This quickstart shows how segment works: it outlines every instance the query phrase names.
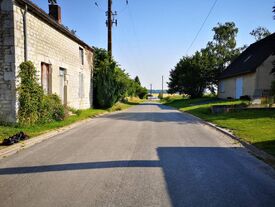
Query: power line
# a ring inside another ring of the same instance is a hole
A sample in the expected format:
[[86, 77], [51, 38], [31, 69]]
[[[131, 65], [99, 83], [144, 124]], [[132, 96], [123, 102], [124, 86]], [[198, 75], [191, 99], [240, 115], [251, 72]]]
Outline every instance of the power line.
[[186, 54], [188, 54], [189, 50], [190, 50], [197, 39], [205, 24], [212, 12], [216, 5], [218, 1], [219, 0], [215, 0], [207, 15], [202, 24], [200, 28], [192, 42], [186, 51]]

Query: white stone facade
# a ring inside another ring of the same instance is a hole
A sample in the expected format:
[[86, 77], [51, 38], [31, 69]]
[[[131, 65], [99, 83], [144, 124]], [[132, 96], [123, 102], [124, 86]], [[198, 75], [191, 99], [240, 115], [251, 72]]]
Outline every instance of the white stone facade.
[[[49, 83], [49, 93], [55, 93], [64, 99], [64, 103], [69, 106], [78, 109], [84, 109], [92, 107], [92, 76], [93, 54], [92, 49], [80, 40], [67, 32], [61, 29], [48, 19], [38, 14], [29, 8], [26, 16], [27, 46], [28, 60], [32, 61], [37, 69], [39, 81], [42, 85], [41, 74], [42, 63], [46, 65], [50, 68]], [[4, 54], [0, 53], [0, 120], [10, 122], [16, 121], [16, 114], [17, 108], [15, 88], [18, 83], [16, 79], [20, 64], [25, 60], [25, 50], [24, 19], [23, 15], [25, 10], [24, 1], [20, 0], [1, 0], [1, 18], [4, 13], [10, 14], [5, 18], [0, 20], [0, 50], [5, 49]], [[3, 11], [2, 6], [6, 7], [6, 12]], [[10, 33], [5, 32], [8, 26]], [[83, 59], [80, 57], [83, 50]], [[3, 91], [8, 88], [9, 92]], [[4, 45], [8, 43], [8, 47]], [[7, 76], [5, 80], [3, 76]], [[7, 96], [11, 96], [10, 100]], [[5, 104], [9, 104], [8, 108]]]

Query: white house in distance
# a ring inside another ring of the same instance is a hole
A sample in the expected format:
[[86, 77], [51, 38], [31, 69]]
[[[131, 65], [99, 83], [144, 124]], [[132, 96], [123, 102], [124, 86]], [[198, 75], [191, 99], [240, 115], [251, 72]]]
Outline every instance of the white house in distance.
[[56, 93], [61, 99], [64, 104], [77, 109], [83, 109], [90, 108], [92, 104], [92, 81], [93, 49], [87, 44], [75, 36], [76, 35], [61, 24], [61, 8], [57, 5], [49, 5], [49, 15], [29, 0], [0, 0], [0, 121], [11, 122], [15, 122], [18, 108], [18, 102], [16, 96], [16, 88], [18, 84], [17, 76], [19, 70], [19, 66], [23, 61], [28, 60], [33, 62], [38, 72], [40, 82], [43, 88], [46, 93]]
[[248, 95], [253, 99], [269, 95], [271, 87], [271, 82], [275, 80], [275, 33], [249, 46], [239, 57], [235, 59], [221, 75], [220, 78], [218, 92], [218, 97], [224, 99], [231, 98], [238, 99], [242, 96]]

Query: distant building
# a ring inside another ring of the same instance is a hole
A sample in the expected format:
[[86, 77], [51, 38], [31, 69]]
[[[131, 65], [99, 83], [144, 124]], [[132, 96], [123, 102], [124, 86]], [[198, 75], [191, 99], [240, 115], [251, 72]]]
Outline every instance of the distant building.
[[271, 87], [271, 82], [275, 80], [275, 42], [275, 33], [249, 46], [239, 57], [235, 59], [221, 75], [220, 78], [218, 90], [218, 97], [224, 99], [229, 98], [233, 98], [238, 99], [242, 96], [246, 95], [251, 97], [252, 99], [256, 99], [263, 96], [267, 96], [269, 94]]
[[92, 104], [92, 84], [91, 79], [93, 60], [93, 49], [87, 44], [75, 36], [76, 35], [61, 24], [61, 8], [57, 5], [49, 5], [49, 15], [29, 0], [0, 0], [0, 121], [15, 122], [18, 108], [18, 104], [16, 90], [19, 81], [17, 78], [19, 66], [23, 61], [28, 60], [32, 61], [35, 65], [38, 72], [40, 82], [45, 92], [50, 94], [55, 93], [59, 96], [64, 104], [77, 109], [83, 109], [90, 108]]

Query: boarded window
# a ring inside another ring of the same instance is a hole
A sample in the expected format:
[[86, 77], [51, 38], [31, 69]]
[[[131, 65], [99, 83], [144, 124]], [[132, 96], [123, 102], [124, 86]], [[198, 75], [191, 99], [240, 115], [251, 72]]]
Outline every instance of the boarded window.
[[84, 66], [84, 50], [81, 48], [79, 48], [79, 54], [82, 66], [83, 64]]
[[85, 94], [84, 93], [84, 76], [82, 72], [80, 72], [79, 75], [79, 98], [84, 98]]
[[66, 94], [65, 81], [66, 69], [62, 68], [60, 68], [59, 71], [59, 80], [60, 98], [62, 102], [62, 104], [64, 104], [65, 106], [66, 102]]
[[46, 94], [49, 94], [50, 92], [50, 78], [51, 76], [50, 65], [45, 63], [41, 63], [41, 84], [43, 89]]

